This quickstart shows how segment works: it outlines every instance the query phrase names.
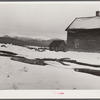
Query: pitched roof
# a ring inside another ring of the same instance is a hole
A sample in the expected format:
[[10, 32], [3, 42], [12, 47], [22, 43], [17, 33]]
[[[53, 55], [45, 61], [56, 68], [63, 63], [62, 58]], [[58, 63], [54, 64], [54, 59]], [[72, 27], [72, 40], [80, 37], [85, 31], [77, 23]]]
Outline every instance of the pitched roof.
[[66, 31], [72, 29], [96, 29], [100, 28], [100, 17], [99, 16], [96, 16], [92, 17], [83, 17], [77, 18], [65, 29]]
[[65, 40], [56, 40], [52, 41], [52, 42], [49, 46], [55, 47], [59, 47], [61, 43], [64, 43], [66, 45], [64, 41]]

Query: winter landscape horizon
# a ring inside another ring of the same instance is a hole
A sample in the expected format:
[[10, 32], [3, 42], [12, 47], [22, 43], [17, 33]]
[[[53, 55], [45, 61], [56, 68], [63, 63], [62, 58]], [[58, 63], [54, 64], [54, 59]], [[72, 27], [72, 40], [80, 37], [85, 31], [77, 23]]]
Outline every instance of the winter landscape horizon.
[[[27, 37], [23, 35], [19, 35], [15, 34], [17, 35], [2, 35], [0, 36], [0, 58], [1, 62], [0, 69], [0, 89], [3, 90], [31, 90], [49, 90], [47, 89], [51, 90], [54, 89], [59, 90], [63, 89], [64, 90], [68, 89], [72, 90], [89, 89], [100, 89], [99, 85], [100, 79], [100, 72], [99, 68], [100, 64], [100, 53], [78, 52], [76, 51], [65, 51], [67, 52], [59, 51], [50, 51], [48, 47], [49, 44], [56, 39], [51, 39], [51, 40], [48, 44], [44, 46], [43, 44], [41, 46], [41, 42], [44, 41], [46, 41], [44, 43], [47, 43], [48, 39], [49, 38], [45, 38], [45, 39], [41, 37], [37, 39], [36, 37]], [[32, 45], [20, 45], [20, 43], [16, 44], [13, 44], [13, 41], [7, 41], [7, 43], [5, 42], [8, 38], [10, 39], [14, 39], [22, 40], [26, 41], [31, 39], [34, 40], [40, 41], [40, 45], [35, 42], [35, 44], [32, 43]], [[46, 49], [42, 49], [45, 48], [46, 46]], [[3, 38], [3, 41], [1, 41], [2, 40]], [[90, 83], [91, 81], [91, 85]]]
[[100, 45], [99, 47], [100, 41], [100, 3], [67, 3], [69, 2], [63, 3], [52, 3], [35, 2], [31, 3], [0, 3], [0, 90], [100, 90]]

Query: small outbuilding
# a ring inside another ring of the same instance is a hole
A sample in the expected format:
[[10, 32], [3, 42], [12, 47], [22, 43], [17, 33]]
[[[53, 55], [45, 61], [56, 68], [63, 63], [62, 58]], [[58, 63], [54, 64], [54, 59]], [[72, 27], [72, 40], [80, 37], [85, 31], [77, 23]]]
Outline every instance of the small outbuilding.
[[97, 11], [96, 14], [96, 16], [88, 17], [81, 17], [75, 18], [75, 20], [64, 30], [67, 31], [67, 44], [66, 42], [67, 46], [67, 49], [72, 50], [86, 52], [100, 52], [100, 11]]
[[64, 40], [56, 40], [52, 41], [52, 42], [49, 46], [49, 50], [54, 51], [66, 51], [66, 45]]

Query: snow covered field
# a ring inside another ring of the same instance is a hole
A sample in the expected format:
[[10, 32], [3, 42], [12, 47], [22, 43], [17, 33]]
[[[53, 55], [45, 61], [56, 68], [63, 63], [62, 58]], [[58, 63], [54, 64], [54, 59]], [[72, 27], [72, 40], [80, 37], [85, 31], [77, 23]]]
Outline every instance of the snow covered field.
[[[74, 71], [74, 68], [86, 68], [96, 70], [100, 70], [100, 68], [93, 67], [80, 65], [68, 62], [65, 62], [65, 63], [70, 65], [67, 66], [55, 61], [45, 61], [48, 65], [45, 66], [35, 65], [25, 63], [11, 60], [10, 57], [0, 56], [0, 87], [1, 91], [3, 89], [11, 90], [11, 89], [15, 90], [20, 89], [32, 89], [37, 90], [58, 89], [56, 90], [63, 89], [65, 90], [70, 89], [72, 90], [77, 89], [100, 89], [100, 76], [96, 76], [91, 74], [83, 73]], [[95, 64], [100, 65], [100, 54], [98, 53], [89, 53], [71, 52], [72, 51], [64, 52], [59, 52], [49, 51], [39, 52], [32, 49], [33, 50], [28, 49], [24, 47], [16, 46], [7, 44], [6, 47], [1, 47], [2, 44], [0, 44], [0, 50], [9, 51], [16, 53], [20, 56], [25, 57], [30, 59], [39, 58], [71, 58], [71, 59], [87, 63], [91, 64]]]

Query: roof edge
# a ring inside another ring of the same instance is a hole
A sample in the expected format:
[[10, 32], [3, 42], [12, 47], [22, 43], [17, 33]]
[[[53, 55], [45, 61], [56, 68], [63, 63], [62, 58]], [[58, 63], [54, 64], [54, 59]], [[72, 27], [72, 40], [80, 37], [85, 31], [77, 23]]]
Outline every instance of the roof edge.
[[100, 16], [89, 16], [87, 17], [76, 17], [77, 19], [82, 18], [91, 18], [100, 17]]
[[91, 16], [89, 17], [76, 17], [72, 22], [65, 30], [66, 31], [68, 31], [69, 27], [73, 24], [76, 19], [85, 18], [94, 18], [99, 16]]
[[75, 18], [72, 22], [65, 30], [66, 32], [69, 28], [74, 22], [77, 18]]

